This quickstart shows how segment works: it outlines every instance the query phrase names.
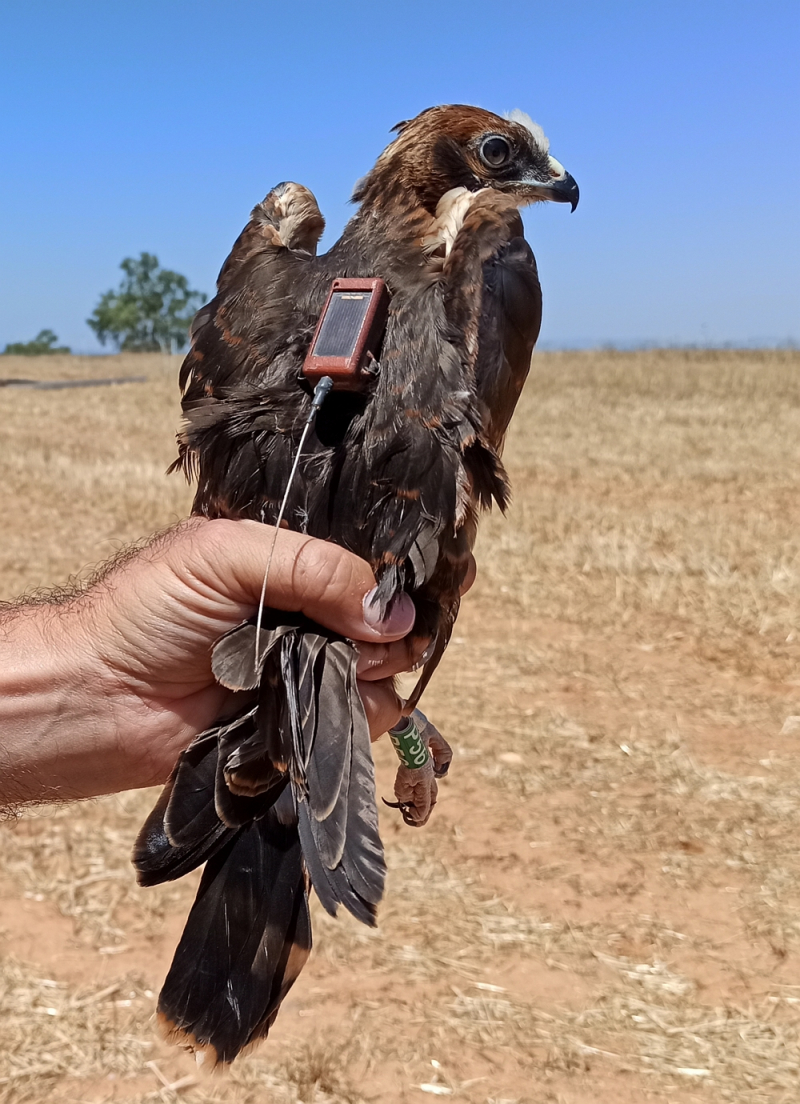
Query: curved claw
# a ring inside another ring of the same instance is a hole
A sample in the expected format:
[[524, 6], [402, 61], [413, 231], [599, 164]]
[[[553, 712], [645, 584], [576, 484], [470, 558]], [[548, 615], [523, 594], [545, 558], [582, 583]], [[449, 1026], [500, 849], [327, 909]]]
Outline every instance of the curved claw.
[[394, 785], [395, 795], [405, 823], [417, 827], [423, 826], [429, 819], [437, 797], [438, 789], [434, 772], [433, 760], [429, 758], [425, 765], [419, 768], [411, 768], [401, 765], [398, 769]]
[[[383, 798], [382, 800], [387, 807], [400, 810], [404, 821], [407, 825], [417, 827], [423, 826], [426, 822], [430, 815], [430, 811], [426, 820], [420, 820], [418, 811], [416, 807], [413, 803], [397, 802], [391, 802]], [[436, 801], [433, 801], [431, 807], [435, 805]]]

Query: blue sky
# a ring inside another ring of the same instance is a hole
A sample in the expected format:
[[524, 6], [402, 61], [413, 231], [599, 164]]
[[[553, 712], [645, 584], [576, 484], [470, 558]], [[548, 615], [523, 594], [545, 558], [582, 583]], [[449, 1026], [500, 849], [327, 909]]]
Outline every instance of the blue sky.
[[99, 350], [85, 322], [101, 292], [119, 283], [121, 259], [147, 249], [210, 294], [219, 267], [254, 204], [277, 180], [296, 179], [312, 187], [328, 220], [327, 242], [334, 240], [349, 215], [349, 192], [386, 143], [391, 125], [436, 102], [473, 102], [500, 112], [520, 106], [544, 126], [553, 152], [577, 178], [583, 196], [578, 210], [544, 203], [526, 215], [527, 232], [538, 258], [546, 303], [542, 343], [552, 347], [607, 343], [776, 343], [800, 339], [800, 3], [699, 0], [471, 2], [278, 3], [250, 0], [140, 0], [128, 4], [95, 0], [0, 0], [0, 342], [27, 340], [47, 325], [78, 352]]

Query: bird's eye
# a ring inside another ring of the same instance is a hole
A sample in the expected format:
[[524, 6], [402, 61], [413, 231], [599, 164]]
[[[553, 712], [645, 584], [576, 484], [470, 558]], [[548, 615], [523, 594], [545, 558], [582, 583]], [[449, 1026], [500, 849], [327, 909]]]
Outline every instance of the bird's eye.
[[480, 154], [481, 158], [486, 165], [491, 168], [498, 168], [505, 164], [509, 159], [511, 155], [511, 148], [509, 142], [501, 136], [493, 135], [485, 139], [480, 148]]

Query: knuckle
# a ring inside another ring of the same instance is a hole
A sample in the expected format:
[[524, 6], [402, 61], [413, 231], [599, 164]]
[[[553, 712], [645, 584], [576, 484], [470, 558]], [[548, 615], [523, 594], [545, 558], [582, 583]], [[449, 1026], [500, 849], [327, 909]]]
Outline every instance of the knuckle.
[[330, 601], [334, 603], [342, 598], [349, 590], [352, 584], [352, 570], [344, 552], [336, 546], [316, 539], [309, 539], [298, 551], [295, 558], [292, 575], [292, 582], [298, 598], [317, 601], [322, 600]]

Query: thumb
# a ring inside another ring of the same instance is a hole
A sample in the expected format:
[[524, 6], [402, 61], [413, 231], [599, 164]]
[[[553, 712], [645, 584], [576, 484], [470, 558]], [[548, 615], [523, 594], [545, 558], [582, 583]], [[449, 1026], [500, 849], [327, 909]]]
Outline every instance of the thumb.
[[215, 591], [220, 598], [238, 606], [240, 619], [251, 617], [258, 607], [267, 563], [272, 555], [264, 603], [269, 607], [303, 614], [342, 635], [364, 641], [384, 641], [402, 638], [411, 631], [416, 616], [413, 601], [402, 594], [382, 621], [370, 601], [376, 582], [369, 563], [335, 544], [249, 520], [205, 519], [196, 518], [179, 527], [167, 553], [173, 571], [182, 578], [193, 577], [192, 583]]

